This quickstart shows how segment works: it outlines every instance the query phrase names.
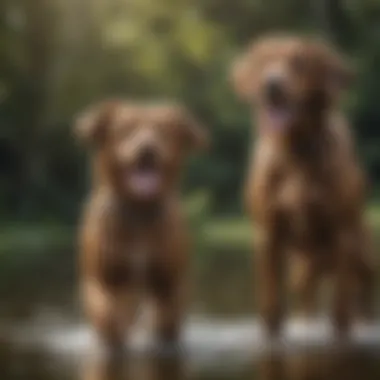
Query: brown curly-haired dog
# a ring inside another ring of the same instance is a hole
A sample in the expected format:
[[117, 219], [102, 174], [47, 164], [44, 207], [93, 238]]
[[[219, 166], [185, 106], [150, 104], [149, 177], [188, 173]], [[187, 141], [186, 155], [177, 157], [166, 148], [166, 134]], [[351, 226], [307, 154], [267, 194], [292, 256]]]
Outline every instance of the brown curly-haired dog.
[[157, 330], [158, 338], [165, 341], [172, 341], [177, 339], [182, 318], [186, 283], [186, 270], [188, 266], [188, 236], [179, 202], [179, 179], [185, 158], [192, 149], [202, 147], [207, 141], [206, 133], [186, 110], [179, 106], [171, 104], [141, 104], [118, 101], [109, 101], [95, 106], [80, 117], [76, 125], [77, 136], [91, 148], [93, 173], [92, 188], [85, 209], [80, 233], [81, 277], [85, 309], [101, 340], [110, 348], [122, 348], [124, 334], [131, 323], [135, 313], [138, 291], [143, 288], [152, 295], [157, 307]]
[[338, 332], [346, 333], [350, 324], [354, 290], [360, 291], [360, 311], [368, 315], [371, 313], [374, 273], [368, 250], [367, 229], [364, 225], [363, 214], [365, 199], [365, 183], [362, 170], [359, 166], [348, 126], [338, 107], [339, 98], [342, 91], [349, 83], [351, 74], [339, 54], [324, 42], [310, 37], [283, 36], [266, 37], [255, 43], [236, 61], [232, 74], [235, 90], [244, 101], [255, 106], [258, 131], [246, 187], [246, 201], [247, 207], [256, 224], [256, 237], [258, 288], [260, 311], [270, 333], [275, 334], [279, 332], [283, 314], [282, 279], [285, 255], [291, 258], [291, 279], [299, 297], [299, 303], [304, 313], [309, 314], [315, 311], [317, 286], [323, 274], [334, 274], [336, 279], [333, 306], [333, 321]]

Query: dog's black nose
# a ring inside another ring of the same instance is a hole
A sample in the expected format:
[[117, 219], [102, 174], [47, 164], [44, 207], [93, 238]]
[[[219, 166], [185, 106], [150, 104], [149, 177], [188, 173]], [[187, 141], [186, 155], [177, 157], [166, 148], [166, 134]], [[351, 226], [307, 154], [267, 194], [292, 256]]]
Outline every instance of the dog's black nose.
[[265, 96], [268, 102], [269, 101], [271, 104], [276, 105], [280, 105], [286, 101], [286, 95], [285, 86], [281, 77], [274, 76], [267, 79], [265, 86]]
[[158, 155], [154, 147], [150, 146], [147, 146], [142, 149], [140, 154], [139, 157], [139, 165], [144, 168], [151, 168], [155, 166], [157, 162], [158, 156]]

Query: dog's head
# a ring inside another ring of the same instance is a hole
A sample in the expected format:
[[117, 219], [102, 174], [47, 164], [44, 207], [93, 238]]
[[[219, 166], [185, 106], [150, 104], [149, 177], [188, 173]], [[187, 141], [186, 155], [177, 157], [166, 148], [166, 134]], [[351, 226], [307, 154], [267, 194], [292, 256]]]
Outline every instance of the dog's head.
[[192, 116], [181, 106], [170, 104], [135, 104], [116, 101], [110, 101], [93, 107], [80, 116], [75, 126], [78, 137], [89, 145], [93, 151], [95, 167], [101, 180], [123, 196], [128, 197], [141, 201], [158, 199], [171, 189], [179, 176], [184, 158], [192, 149], [204, 147], [207, 143], [207, 136], [205, 131]]
[[302, 114], [310, 115], [331, 108], [339, 98], [340, 93], [346, 88], [350, 81], [352, 74], [342, 58], [335, 49], [320, 40], [312, 38], [299, 38], [291, 36], [281, 36], [277, 37], [267, 37], [255, 43], [241, 56], [236, 60], [232, 73], [232, 78], [235, 90], [244, 101], [255, 105], [264, 113], [272, 124], [279, 127], [283, 127]]

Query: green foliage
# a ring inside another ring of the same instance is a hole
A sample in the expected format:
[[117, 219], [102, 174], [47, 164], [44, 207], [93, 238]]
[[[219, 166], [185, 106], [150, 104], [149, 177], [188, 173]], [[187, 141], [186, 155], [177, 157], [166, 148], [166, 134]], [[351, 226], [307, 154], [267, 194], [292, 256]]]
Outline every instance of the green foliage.
[[355, 125], [362, 157], [375, 184], [380, 177], [380, 131], [380, 109], [377, 104], [380, 94], [380, 53], [379, 1], [342, 0], [338, 1], [302, 0], [205, 0], [84, 0], [34, 0], [0, 0], [0, 208], [4, 219], [52, 221], [74, 221], [87, 181], [84, 157], [71, 137], [71, 123], [77, 112], [90, 103], [111, 96], [147, 98], [155, 97], [178, 98], [189, 106], [210, 129], [213, 142], [210, 153], [192, 161], [185, 182], [186, 193], [207, 187], [210, 200], [208, 208], [211, 214], [233, 214], [241, 211], [240, 196], [251, 129], [248, 110], [235, 99], [228, 80], [231, 61], [235, 55], [248, 41], [267, 31], [287, 30], [302, 33], [322, 33], [341, 46], [351, 59], [358, 73], [354, 89], [348, 98], [347, 107]]

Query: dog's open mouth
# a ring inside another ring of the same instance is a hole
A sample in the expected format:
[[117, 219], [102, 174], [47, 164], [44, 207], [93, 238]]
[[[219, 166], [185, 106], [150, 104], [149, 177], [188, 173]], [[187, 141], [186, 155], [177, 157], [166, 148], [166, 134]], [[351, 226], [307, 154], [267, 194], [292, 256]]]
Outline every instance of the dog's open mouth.
[[289, 126], [292, 115], [293, 108], [290, 100], [286, 90], [282, 85], [276, 82], [272, 82], [274, 83], [269, 83], [265, 90], [264, 94], [265, 98], [265, 105], [268, 121], [271, 129], [276, 130], [282, 130]]
[[154, 159], [150, 159], [149, 157], [144, 157], [138, 161], [136, 165], [128, 172], [127, 177], [128, 186], [133, 193], [139, 197], [148, 198], [156, 196], [159, 192], [162, 184], [162, 180], [159, 166]]
[[155, 170], [145, 170], [135, 169], [130, 173], [128, 182], [131, 190], [137, 195], [143, 197], [151, 197], [157, 194], [161, 186], [161, 179], [159, 173]]
[[267, 108], [267, 115], [272, 129], [277, 130], [282, 130], [288, 127], [292, 117], [292, 111], [290, 106], [286, 104], [283, 104], [279, 105], [268, 105]]

